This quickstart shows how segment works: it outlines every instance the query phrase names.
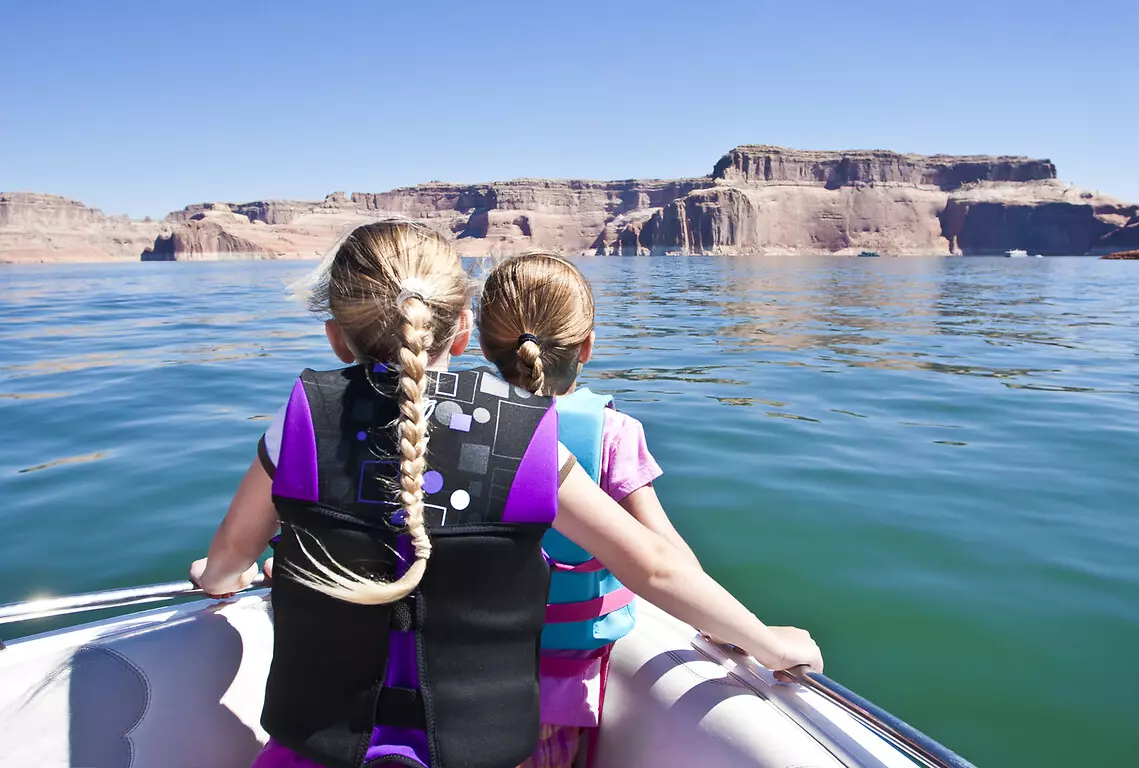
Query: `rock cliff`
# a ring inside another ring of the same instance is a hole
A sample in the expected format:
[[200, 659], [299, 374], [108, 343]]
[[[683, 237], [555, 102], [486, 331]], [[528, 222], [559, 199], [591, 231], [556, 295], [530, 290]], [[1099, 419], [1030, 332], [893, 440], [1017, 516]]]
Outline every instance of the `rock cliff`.
[[355, 225], [397, 212], [450, 234], [463, 255], [499, 254], [540, 247], [566, 252], [628, 255], [653, 252], [716, 253], [855, 253], [863, 248], [896, 255], [985, 254], [1020, 248], [1043, 254], [1103, 253], [1139, 246], [1139, 207], [1061, 183], [1051, 161], [1018, 157], [915, 155], [878, 150], [808, 151], [761, 145], [742, 145], [726, 153], [705, 177], [673, 180], [596, 181], [527, 179], [479, 184], [430, 183], [382, 192], [333, 193], [318, 201], [280, 200], [195, 204], [170, 214], [162, 223], [113, 218], [64, 198], [26, 193], [0, 194], [0, 260], [136, 257], [150, 243], [145, 259], [224, 257], [314, 257], [323, 253]]
[[884, 150], [820, 151], [799, 150], [765, 145], [745, 145], [733, 149], [721, 158], [714, 168], [713, 178], [730, 182], [759, 183], [780, 183], [817, 186], [833, 189], [861, 184], [881, 183], [914, 186], [929, 186], [948, 191], [976, 182], [1025, 182], [1056, 178], [1056, 169], [1050, 161], [1016, 157], [962, 156], [901, 154]]
[[153, 244], [145, 249], [140, 256], [142, 261], [203, 260], [246, 258], [252, 259], [277, 257], [276, 253], [263, 246], [233, 234], [223, 228], [223, 223], [232, 223], [237, 226], [250, 223], [248, 217], [226, 212], [219, 218], [200, 213], [190, 220], [175, 226], [172, 231], [158, 236]]
[[730, 150], [715, 166], [710, 187], [695, 190], [665, 205], [649, 237], [642, 229], [637, 240], [639, 248], [722, 253], [851, 253], [866, 249], [897, 255], [986, 254], [1021, 248], [1044, 254], [1079, 254], [1104, 251], [1130, 241], [1125, 229], [1136, 214], [1136, 206], [1060, 183], [1052, 162], [1021, 157], [935, 156], [906, 155], [885, 151], [822, 152], [749, 145]]
[[141, 249], [165, 228], [161, 222], [134, 221], [124, 217], [108, 217], [100, 210], [88, 207], [79, 202], [55, 195], [23, 192], [0, 193], [0, 262], [104, 261], [117, 260], [137, 260]]

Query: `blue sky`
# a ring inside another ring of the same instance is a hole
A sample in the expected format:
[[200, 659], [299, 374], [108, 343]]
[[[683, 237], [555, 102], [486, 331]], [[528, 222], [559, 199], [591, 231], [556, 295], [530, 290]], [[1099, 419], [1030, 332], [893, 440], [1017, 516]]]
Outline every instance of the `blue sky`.
[[357, 2], [292, 3], [2, 2], [0, 23], [0, 188], [65, 194], [113, 213], [159, 216], [194, 201], [321, 197], [330, 191], [376, 191], [432, 180], [475, 182], [530, 176], [597, 179], [706, 175], [723, 152], [740, 143], [772, 143], [804, 148], [883, 148], [922, 153], [1007, 153], [1052, 158], [1062, 179], [1139, 202], [1138, 3], [1134, 0], [1083, 2], [821, 2], [702, 1], [529, 3]]

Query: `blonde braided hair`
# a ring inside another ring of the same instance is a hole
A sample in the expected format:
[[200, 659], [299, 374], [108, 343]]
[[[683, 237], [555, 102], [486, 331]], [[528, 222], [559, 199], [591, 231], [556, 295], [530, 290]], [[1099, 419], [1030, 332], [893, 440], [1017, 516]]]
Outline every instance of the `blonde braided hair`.
[[363, 576], [336, 562], [318, 541], [327, 565], [311, 555], [298, 536], [301, 550], [315, 570], [288, 568], [288, 575], [311, 589], [350, 602], [369, 605], [392, 603], [411, 593], [422, 580], [432, 547], [425, 525], [423, 481], [427, 466], [428, 429], [426, 388], [428, 360], [443, 351], [455, 336], [462, 311], [469, 306], [473, 286], [449, 243], [441, 235], [407, 220], [397, 218], [363, 226], [353, 231], [305, 283], [310, 309], [333, 316], [361, 361], [392, 362], [398, 366], [398, 415], [395, 436], [400, 457], [397, 497], [404, 513], [406, 530], [414, 548], [415, 559], [397, 582], [379, 581]]
[[[414, 546], [416, 558], [411, 568], [419, 567], [419, 574], [413, 579], [417, 585], [431, 551], [431, 544], [425, 528], [423, 490], [428, 434], [426, 390], [426, 371], [429, 359], [428, 350], [433, 347], [434, 339], [430, 328], [431, 314], [430, 308], [420, 296], [411, 296], [401, 304], [399, 398], [400, 417], [397, 424], [400, 459], [400, 487], [399, 498], [406, 516], [406, 526]], [[407, 580], [412, 572], [410, 568], [403, 580]]]

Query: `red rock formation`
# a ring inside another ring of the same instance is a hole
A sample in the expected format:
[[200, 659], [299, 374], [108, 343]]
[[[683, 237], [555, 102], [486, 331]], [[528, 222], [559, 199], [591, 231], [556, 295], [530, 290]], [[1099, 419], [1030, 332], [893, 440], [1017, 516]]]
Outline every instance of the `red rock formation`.
[[1131, 250], [1112, 253], [1101, 256], [1101, 259], [1114, 260], [1139, 260], [1139, 250]]
[[164, 228], [160, 222], [133, 221], [125, 217], [108, 217], [100, 210], [87, 207], [76, 201], [55, 195], [23, 192], [0, 193], [0, 262], [103, 261], [137, 259], [140, 250]]
[[355, 206], [347, 200], [343, 192], [329, 194], [323, 202], [313, 202], [290, 200], [269, 200], [240, 203], [222, 203], [212, 202], [189, 205], [182, 209], [168, 214], [166, 220], [170, 222], [184, 222], [205, 211], [218, 210], [230, 212], [248, 217], [250, 221], [260, 221], [272, 225], [288, 225], [301, 216], [320, 211], [333, 211], [346, 208], [351, 210]]
[[243, 258], [274, 258], [276, 254], [260, 245], [227, 232], [220, 224], [213, 220], [195, 219], [176, 226], [172, 232], [158, 236], [153, 245], [146, 248], [141, 255], [141, 261], [208, 260]]
[[[1136, 206], [1131, 206], [1135, 212], [1117, 228], [1107, 233], [1101, 240], [1096, 250], [1107, 251], [1139, 249], [1139, 211]], [[1108, 218], [1101, 213], [1097, 215], [1103, 218]]]
[[713, 171], [715, 186], [695, 191], [664, 206], [653, 247], [698, 252], [848, 252], [865, 249], [894, 254], [999, 253], [1014, 247], [1050, 254], [1080, 254], [1103, 249], [1136, 208], [1056, 182], [1054, 166], [1048, 161], [1016, 157], [967, 157], [903, 155], [884, 151], [817, 152], [762, 146], [741, 146], [724, 155]]
[[1056, 178], [1056, 169], [1050, 161], [1016, 157], [962, 156], [900, 154], [884, 150], [821, 151], [798, 150], [766, 145], [743, 145], [732, 150], [720, 159], [713, 172], [713, 178], [733, 181], [824, 186], [829, 189], [859, 184], [884, 183], [937, 187], [947, 191], [975, 182], [1023, 182]]
[[997, 254], [1012, 249], [1022, 249], [1046, 255], [1067, 255], [1100, 252], [1127, 244], [1126, 224], [1139, 213], [1139, 206], [1125, 204], [1110, 198], [1051, 181], [1026, 184], [977, 184], [951, 194], [941, 217], [943, 233], [955, 251], [967, 254]]
[[[62, 256], [93, 252], [104, 259], [121, 247], [140, 248], [164, 227], [205, 221], [213, 227], [183, 230], [156, 243], [146, 258], [201, 258], [201, 253], [256, 253], [295, 257], [319, 256], [355, 225], [394, 213], [412, 217], [455, 237], [457, 249], [465, 255], [508, 253], [538, 247], [574, 252], [629, 255], [654, 251], [745, 253], [804, 253], [876, 251], [886, 254], [985, 254], [1020, 248], [1039, 253], [1098, 253], [1139, 247], [1139, 207], [1059, 183], [1052, 162], [1019, 157], [923, 156], [881, 151], [808, 151], [746, 144], [724, 154], [708, 177], [672, 180], [595, 181], [526, 179], [480, 184], [431, 183], [379, 193], [333, 193], [321, 201], [276, 200], [196, 204], [171, 214], [164, 225], [108, 218], [75, 202], [49, 196], [0, 196], [0, 260], [50, 252]], [[105, 244], [93, 250], [88, 240]], [[52, 221], [50, 234], [41, 220]]]

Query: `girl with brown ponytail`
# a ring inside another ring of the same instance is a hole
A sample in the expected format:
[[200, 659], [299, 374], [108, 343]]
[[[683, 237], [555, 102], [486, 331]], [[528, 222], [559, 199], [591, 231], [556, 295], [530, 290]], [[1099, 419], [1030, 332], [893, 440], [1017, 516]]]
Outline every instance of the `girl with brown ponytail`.
[[[699, 566], [697, 558], [672, 525], [651, 484], [663, 473], [646, 445], [643, 427], [635, 418], [614, 409], [612, 400], [576, 386], [580, 370], [591, 358], [595, 341], [593, 295], [588, 281], [572, 263], [549, 252], [533, 251], [502, 261], [489, 272], [484, 285], [477, 321], [483, 352], [506, 379], [535, 393], [558, 396], [560, 437], [604, 491], [640, 523], [672, 543], [680, 556]], [[586, 728], [590, 749], [595, 743], [602, 709], [608, 653], [613, 643], [634, 628], [633, 606], [613, 602], [611, 596], [622, 587], [605, 569], [584, 570], [591, 557], [553, 530], [545, 535], [544, 550], [563, 567], [553, 573], [549, 602], [552, 606], [610, 596], [609, 610], [575, 625], [551, 621], [542, 636], [543, 657], [552, 660], [541, 668], [541, 734], [538, 748], [523, 768], [556, 768], [573, 765]]]
[[437, 768], [513, 768], [534, 750], [539, 729], [537, 650], [546, 612], [549, 567], [542, 553], [542, 537], [551, 526], [609, 563], [623, 582], [683, 620], [698, 623], [752, 652], [775, 669], [804, 664], [821, 670], [818, 647], [800, 630], [766, 627], [692, 564], [678, 562], [671, 544], [634, 521], [598, 488], [558, 441], [558, 415], [551, 399], [508, 384], [488, 369], [448, 372], [451, 355], [463, 353], [471, 335], [470, 282], [448, 241], [424, 226], [400, 218], [360, 226], [335, 248], [305, 284], [311, 308], [326, 316], [327, 339], [346, 369], [301, 372], [286, 403], [266, 432], [205, 557], [191, 565], [191, 576], [209, 595], [222, 596], [242, 588], [257, 574], [256, 559], [279, 528], [272, 598], [276, 638], [261, 722], [271, 739], [255, 762], [256, 768], [355, 767], [388, 764]]

